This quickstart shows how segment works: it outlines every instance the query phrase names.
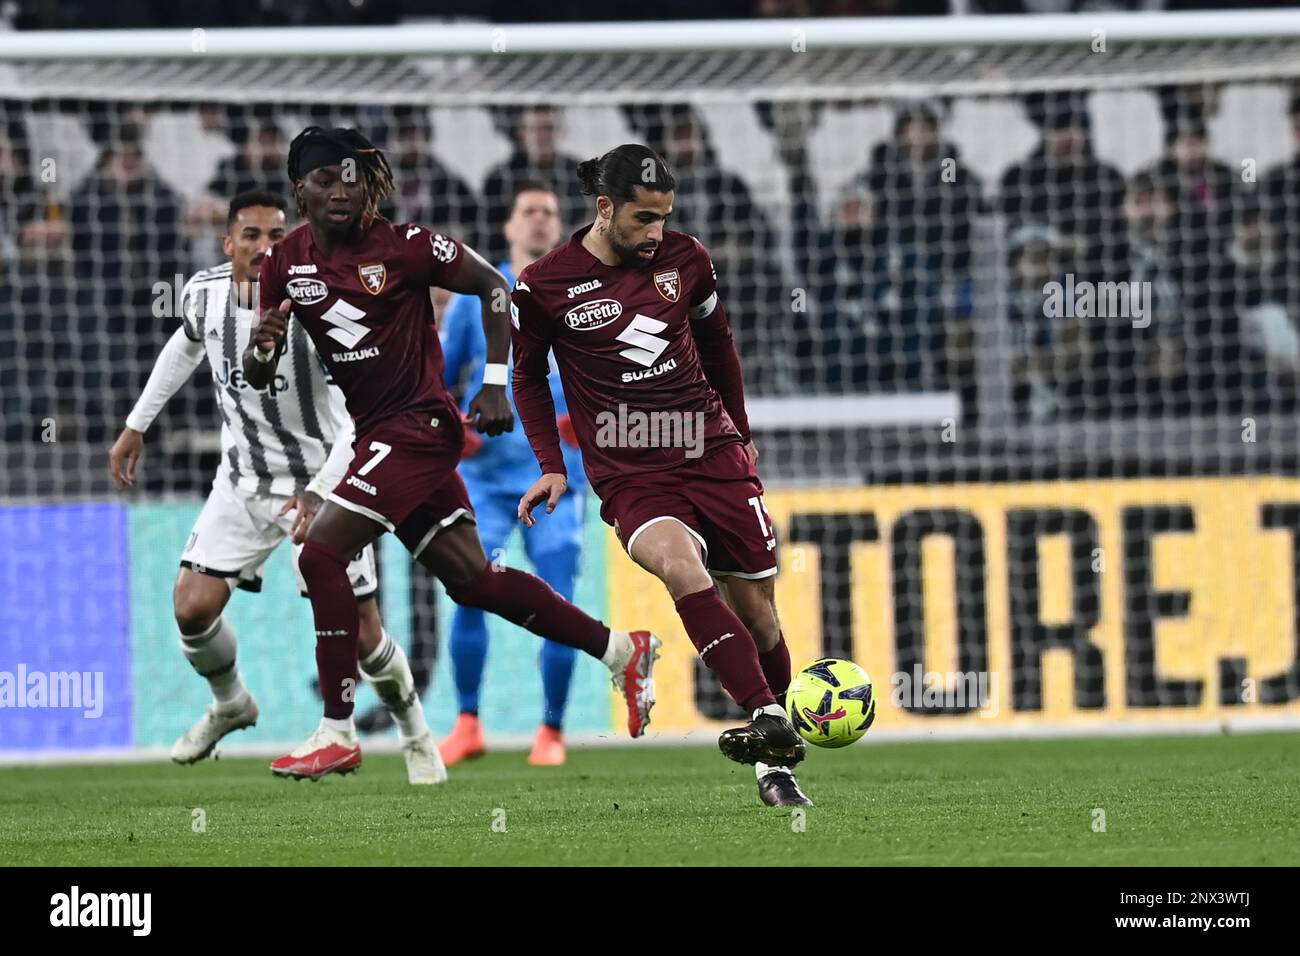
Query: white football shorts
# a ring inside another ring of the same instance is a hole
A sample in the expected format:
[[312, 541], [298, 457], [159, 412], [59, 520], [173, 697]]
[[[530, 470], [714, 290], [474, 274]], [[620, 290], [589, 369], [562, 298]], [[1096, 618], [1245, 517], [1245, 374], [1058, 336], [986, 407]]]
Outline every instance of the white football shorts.
[[[256, 592], [261, 590], [264, 564], [279, 545], [288, 539], [293, 523], [294, 511], [281, 516], [277, 513], [290, 498], [286, 496], [247, 496], [234, 490], [226, 479], [218, 477], [190, 535], [180, 562], [181, 566], [202, 574], [227, 579], [230, 587]], [[348, 566], [349, 579], [358, 600], [374, 596], [378, 586], [374, 550], [371, 544], [355, 557]], [[294, 545], [293, 564], [301, 595], [306, 596], [306, 585], [298, 568], [298, 557], [303, 546]]]

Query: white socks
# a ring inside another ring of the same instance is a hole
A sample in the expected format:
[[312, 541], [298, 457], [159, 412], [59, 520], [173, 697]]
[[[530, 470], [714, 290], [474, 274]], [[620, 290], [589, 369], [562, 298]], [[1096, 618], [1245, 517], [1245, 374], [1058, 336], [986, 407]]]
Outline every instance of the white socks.
[[347, 735], [355, 736], [355, 730], [352, 717], [342, 719], [322, 718], [322, 726]]
[[782, 766], [770, 766], [760, 762], [755, 762], [756, 777], [761, 780], [763, 776], [769, 773], [784, 773], [793, 775], [793, 771], [790, 768]]
[[208, 681], [219, 710], [229, 710], [249, 693], [240, 678], [236, 663], [236, 651], [237, 643], [235, 633], [223, 615], [219, 617], [205, 632], [194, 635], [180, 634], [182, 651], [193, 668]]
[[752, 718], [756, 718], [761, 714], [768, 714], [788, 720], [788, 714], [780, 704], [775, 703], [770, 705], [766, 705], [754, 711]]
[[613, 673], [621, 673], [634, 651], [634, 646], [629, 633], [611, 629], [609, 643], [605, 652], [600, 659]]
[[383, 703], [398, 725], [400, 736], [405, 740], [423, 735], [428, 729], [421, 703], [415, 688], [407, 657], [402, 648], [384, 631], [380, 643], [374, 651], [360, 662], [361, 671], [372, 684]]

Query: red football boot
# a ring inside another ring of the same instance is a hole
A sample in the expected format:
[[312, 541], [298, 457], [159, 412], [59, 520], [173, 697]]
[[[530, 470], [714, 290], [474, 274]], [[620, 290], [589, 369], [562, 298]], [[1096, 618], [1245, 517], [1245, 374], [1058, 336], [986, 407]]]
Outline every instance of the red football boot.
[[662, 641], [649, 631], [640, 630], [628, 633], [632, 646], [630, 655], [620, 670], [612, 671], [612, 683], [621, 693], [627, 704], [629, 733], [634, 739], [643, 735], [650, 722], [650, 712], [655, 702], [655, 690], [652, 672]]
[[345, 774], [355, 771], [363, 760], [355, 731], [345, 732], [332, 729], [322, 723], [308, 740], [288, 754], [272, 762], [271, 767], [273, 773], [286, 778], [318, 780], [325, 775], [333, 773]]

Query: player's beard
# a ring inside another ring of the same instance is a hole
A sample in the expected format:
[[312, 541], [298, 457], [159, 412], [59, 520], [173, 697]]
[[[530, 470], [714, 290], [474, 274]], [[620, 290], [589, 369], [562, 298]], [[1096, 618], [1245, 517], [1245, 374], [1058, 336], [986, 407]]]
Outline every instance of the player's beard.
[[624, 265], [631, 266], [645, 264], [647, 260], [642, 259], [639, 254], [640, 247], [630, 241], [626, 235], [611, 221], [606, 231], [606, 237], [611, 249]]

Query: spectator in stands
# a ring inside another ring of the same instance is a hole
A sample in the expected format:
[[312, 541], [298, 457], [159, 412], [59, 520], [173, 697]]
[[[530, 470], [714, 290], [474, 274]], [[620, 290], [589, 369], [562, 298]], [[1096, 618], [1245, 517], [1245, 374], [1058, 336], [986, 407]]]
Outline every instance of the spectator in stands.
[[941, 285], [924, 263], [925, 251], [915, 244], [895, 243], [879, 217], [876, 198], [858, 183], [837, 204], [832, 222], [819, 233], [813, 263], [813, 320], [800, 325], [808, 332], [797, 348], [801, 382], [805, 387], [879, 394], [923, 391], [958, 386], [940, 381], [946, 345]]
[[542, 106], [526, 107], [518, 113], [509, 129], [514, 150], [507, 160], [490, 171], [484, 183], [484, 204], [478, 234], [481, 244], [480, 250], [491, 263], [506, 257], [506, 251], [503, 228], [519, 184], [528, 181], [540, 181], [554, 185], [560, 204], [561, 223], [566, 235], [594, 218], [594, 200], [581, 194], [576, 174], [578, 159], [558, 152], [559, 118], [554, 109]]
[[1077, 388], [1080, 325], [1075, 317], [1051, 314], [1045, 289], [1049, 282], [1062, 282], [1065, 271], [1061, 261], [1074, 251], [1050, 226], [1026, 225], [1013, 230], [1008, 239], [1008, 294], [1012, 390], [1016, 421], [1043, 424], [1062, 417]]
[[1070, 248], [1062, 264], [1079, 279], [1104, 280], [1123, 272], [1122, 238], [1124, 234], [1123, 204], [1125, 188], [1121, 173], [1095, 156], [1091, 140], [1091, 123], [1085, 99], [1078, 92], [1031, 95], [1026, 104], [1030, 118], [1042, 131], [1042, 143], [1028, 158], [1006, 170], [1001, 183], [999, 207], [1007, 219], [1008, 230], [1031, 224], [1050, 226]]
[[8, 130], [0, 130], [0, 275], [12, 273], [18, 264], [21, 245], [20, 235], [24, 228], [37, 219], [39, 206], [38, 196], [30, 169], [30, 155], [18, 145], [18, 137], [11, 135], [19, 124], [13, 123]]
[[819, 208], [816, 175], [819, 158], [809, 143], [825, 111], [825, 104], [796, 101], [763, 101], [755, 104], [754, 111], [759, 124], [770, 137], [775, 148], [789, 197], [789, 242], [796, 274], [795, 286], [808, 289], [819, 266], [813, 259], [822, 225]]
[[286, 194], [289, 189], [285, 168], [287, 146], [283, 134], [268, 107], [256, 106], [250, 112], [240, 109], [227, 110], [224, 120], [219, 119], [221, 111], [200, 107], [198, 111], [201, 123], [209, 130], [219, 129], [227, 135], [238, 149], [234, 154], [221, 160], [206, 187], [206, 195], [191, 203], [184, 216], [184, 230], [187, 236], [200, 241], [196, 258], [202, 262], [219, 255], [219, 237], [225, 234], [229, 199], [240, 192], [255, 190]]
[[838, 201], [831, 222], [818, 233], [809, 265], [812, 298], [811, 321], [800, 324], [802, 333], [795, 352], [801, 386], [811, 391], [844, 392], [868, 392], [893, 379], [892, 366], [896, 351], [885, 338], [890, 328], [885, 269], [887, 259], [878, 229], [871, 195], [858, 184]]
[[207, 185], [207, 192], [229, 203], [229, 198], [246, 191], [258, 190], [281, 194], [287, 190], [285, 166], [287, 151], [287, 144], [283, 133], [276, 122], [268, 114], [235, 120], [230, 127], [230, 136], [237, 148], [237, 152], [221, 161], [214, 175]]
[[396, 188], [384, 213], [395, 223], [414, 222], [436, 229], [444, 229], [478, 248], [474, 232], [479, 216], [479, 202], [464, 181], [446, 168], [432, 152], [432, 126], [426, 108], [398, 106], [391, 111], [391, 138], [388, 144], [389, 160], [394, 170]]
[[175, 237], [181, 202], [149, 166], [143, 152], [140, 129], [125, 125], [103, 148], [95, 168], [74, 192], [71, 200], [74, 253], [91, 269], [86, 278], [101, 276], [143, 283], [147, 291], [158, 278], [172, 279], [168, 269], [176, 260]]
[[879, 211], [881, 223], [895, 242], [923, 249], [926, 268], [944, 281], [967, 281], [970, 271], [972, 218], [981, 207], [981, 187], [975, 175], [963, 163], [956, 144], [941, 141], [937, 113], [928, 105], [918, 103], [905, 105], [895, 117], [893, 140], [880, 143], [871, 152], [869, 169], [861, 176]]
[[1239, 367], [1243, 345], [1236, 309], [1224, 307], [1222, 297], [1214, 287], [1216, 266], [1232, 239], [1234, 203], [1243, 198], [1231, 168], [1210, 158], [1205, 116], [1214, 106], [1199, 89], [1164, 88], [1159, 91], [1165, 122], [1166, 154], [1152, 166], [1148, 174], [1172, 203], [1172, 216], [1165, 231], [1162, 268], [1155, 273], [1168, 286], [1177, 286], [1177, 301], [1156, 285], [1153, 297], [1155, 310], [1150, 347], [1154, 349], [1156, 373], [1148, 380], [1160, 389], [1149, 397], [1148, 405], [1168, 414], [1208, 414], [1240, 399], [1240, 384], [1231, 387], [1214, 370]]
[[69, 279], [63, 252], [67, 229], [59, 206], [47, 195], [34, 175], [24, 120], [13, 118], [0, 123], [0, 423], [0, 441], [39, 441], [44, 422], [57, 413], [57, 390], [53, 372], [57, 365], [60, 331], [48, 318], [66, 314]]
[[907, 104], [896, 115], [893, 138], [874, 147], [868, 169], [856, 181], [870, 198], [875, 227], [863, 236], [875, 246], [872, 252], [855, 245], [857, 234], [844, 237], [847, 245], [839, 254], [862, 263], [877, 257], [869, 270], [880, 333], [876, 344], [889, 357], [881, 359], [870, 386], [873, 391], [930, 391], [955, 387], [954, 374], [970, 347], [972, 220], [981, 207], [980, 183], [963, 163], [956, 145], [941, 140], [937, 113], [925, 104]]
[[[1292, 134], [1297, 150], [1292, 159], [1269, 170], [1260, 177], [1259, 189], [1271, 224], [1282, 236], [1281, 250], [1290, 276], [1300, 276], [1300, 91], [1296, 91], [1291, 98], [1288, 112]], [[1293, 283], [1300, 292], [1300, 281]]]
[[43, 176], [48, 167], [34, 165], [28, 142], [26, 121], [19, 116], [6, 116], [0, 126], [0, 418], [4, 422], [0, 435], [6, 441], [49, 441], [45, 424], [54, 421], [58, 434], [68, 436], [62, 414], [70, 399], [58, 390], [57, 371], [66, 367], [65, 334], [57, 319], [73, 313], [69, 300], [73, 284], [67, 249], [68, 229], [63, 210]]
[[781, 379], [793, 336], [789, 299], [784, 297], [773, 232], [743, 179], [721, 167], [704, 124], [692, 108], [670, 107], [660, 150], [672, 168], [677, 181], [671, 226], [697, 237], [710, 252], [718, 277], [720, 294], [725, 297], [748, 385], [758, 390], [773, 390]]
[[1127, 187], [1123, 209], [1127, 231], [1123, 245], [1128, 259], [1123, 271], [1104, 281], [1126, 282], [1129, 290], [1140, 289], [1142, 314], [1138, 316], [1136, 302], [1129, 296], [1130, 314], [1113, 315], [1102, 311], [1103, 295], [1095, 296], [1092, 313], [1078, 316], [1085, 359], [1082, 363], [1083, 388], [1077, 413], [1085, 418], [1146, 417], [1185, 411], [1187, 387], [1182, 344], [1186, 338], [1184, 285], [1172, 253], [1177, 212], [1166, 184], [1146, 174], [1135, 177]]
[[1141, 173], [1131, 181], [1127, 189], [1123, 209], [1127, 231], [1124, 247], [1128, 255], [1127, 277], [1130, 281], [1151, 283], [1155, 297], [1152, 315], [1153, 326], [1163, 320], [1173, 322], [1182, 311], [1182, 285], [1169, 255], [1178, 217], [1173, 197], [1165, 183]]
[[1194, 370], [1193, 395], [1211, 400], [1215, 411], [1249, 414], [1295, 410], [1300, 376], [1300, 316], [1295, 305], [1294, 272], [1290, 271], [1278, 231], [1257, 199], [1244, 198], [1236, 202], [1231, 237], [1222, 253], [1215, 256], [1207, 287], [1205, 308], [1193, 311], [1193, 336], [1188, 348], [1188, 365]]
[[1206, 123], [1199, 109], [1166, 109], [1166, 153], [1149, 172], [1163, 187], [1172, 200], [1176, 213], [1172, 228], [1173, 251], [1177, 268], [1190, 276], [1203, 275], [1211, 264], [1211, 256], [1223, 248], [1231, 228], [1232, 204], [1237, 181], [1229, 167], [1209, 157]]
[[96, 167], [75, 190], [70, 200], [72, 247], [78, 280], [77, 307], [69, 341], [73, 361], [65, 373], [76, 378], [68, 382], [68, 393], [80, 396], [93, 424], [87, 433], [92, 441], [105, 436], [104, 427], [116, 428], [124, 397], [136, 391], [149, 367], [163, 320], [155, 317], [155, 283], [164, 282], [170, 287], [182, 271], [183, 253], [179, 237], [182, 203], [147, 164], [139, 128], [129, 124], [110, 126]]
[[67, 239], [67, 228], [60, 205], [41, 185], [33, 174], [32, 160], [27, 143], [25, 126], [20, 119], [0, 124], [0, 274], [11, 273], [22, 266], [39, 267], [42, 261], [62, 248]]

